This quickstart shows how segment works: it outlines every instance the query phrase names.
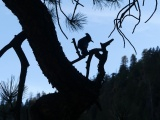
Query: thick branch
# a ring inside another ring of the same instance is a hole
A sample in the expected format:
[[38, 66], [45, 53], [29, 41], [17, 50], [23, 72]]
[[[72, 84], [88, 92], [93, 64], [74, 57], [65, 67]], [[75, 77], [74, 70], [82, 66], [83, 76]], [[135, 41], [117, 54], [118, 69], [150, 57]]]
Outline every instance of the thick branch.
[[16, 46], [17, 42], [18, 44], [23, 42], [26, 38], [26, 36], [25, 36], [23, 31], [21, 32], [16, 36], [14, 36], [16, 37], [12, 39], [11, 42], [0, 50], [0, 57], [8, 50], [9, 50], [11, 47]]
[[[52, 18], [48, 10], [44, 4], [39, 0], [17, 0], [13, 1], [7, 0], [3, 0], [10, 9], [18, 18], [23, 29], [27, 35], [28, 42], [32, 49], [36, 59], [43, 73], [48, 79], [52, 86], [56, 88], [59, 92], [63, 92], [67, 94], [72, 94], [76, 92], [76, 90], [83, 89], [84, 91], [88, 91], [88, 85], [94, 86], [92, 85], [90, 81], [75, 69], [67, 58], [66, 58], [61, 46], [59, 42], [56, 34], [55, 27], [53, 23]], [[75, 89], [75, 86], [78, 86], [78, 89]]]
[[17, 54], [17, 56], [18, 56], [21, 63], [21, 67], [20, 78], [18, 89], [18, 93], [17, 100], [15, 108], [15, 112], [14, 110], [15, 114], [16, 120], [20, 120], [20, 111], [22, 102], [22, 98], [25, 85], [26, 76], [27, 72], [27, 68], [29, 67], [29, 64], [27, 59], [21, 47], [22, 46], [15, 46], [14, 49]]
[[[18, 18], [21, 25], [27, 36], [28, 42], [32, 49], [36, 59], [43, 73], [48, 79], [51, 84], [56, 87], [59, 92], [59, 98], [63, 98], [64, 104], [59, 101], [55, 95], [56, 100], [54, 103], [52, 100], [52, 105], [57, 106], [50, 109], [46, 105], [47, 109], [47, 111], [51, 111], [51, 114], [46, 114], [43, 108], [43, 103], [39, 106], [39, 109], [35, 108], [35, 111], [31, 113], [40, 117], [37, 120], [45, 119], [46, 120], [56, 119], [55, 115], [63, 119], [57, 119], [60, 120], [64, 120], [70, 118], [70, 120], [76, 120], [73, 118], [78, 118], [78, 116], [92, 104], [95, 102], [98, 96], [98, 89], [96, 89], [94, 82], [90, 81], [76, 70], [65, 56], [56, 34], [55, 27], [53, 23], [52, 18], [47, 9], [45, 5], [39, 0], [13, 0], [15, 1], [9, 0], [3, 0], [7, 6]], [[46, 103], [44, 104], [49, 105], [47, 101], [50, 99], [45, 99]], [[64, 106], [66, 107], [64, 109], [60, 109]], [[63, 114], [68, 115], [63, 117]], [[51, 118], [52, 119], [46, 119]]]
[[3, 47], [0, 51], [0, 57], [8, 50], [12, 47], [11, 44], [6, 45], [4, 48]]
[[21, 32], [13, 38], [11, 42], [7, 45], [0, 51], [0, 55], [2, 56], [6, 51], [12, 47], [13, 47], [13, 48], [17, 54], [17, 55], [19, 58], [21, 64], [21, 68], [20, 77], [18, 88], [18, 93], [16, 105], [14, 110], [15, 114], [15, 118], [16, 120], [20, 120], [20, 112], [22, 101], [23, 90], [24, 90], [26, 76], [27, 72], [27, 68], [29, 65], [28, 61], [21, 47], [22, 42], [26, 39], [26, 36], [24, 32], [23, 31]]
[[87, 79], [89, 76], [89, 72], [91, 60], [93, 56], [93, 53], [92, 53], [90, 54], [89, 55], [89, 56], [86, 62], [87, 66], [86, 65], [87, 72], [86, 70], [86, 75]]
[[23, 34], [24, 36], [18, 39], [18, 34], [15, 38], [17, 38], [17, 40], [18, 40], [20, 41], [16, 43], [18, 44], [14, 44], [13, 49], [14, 47], [14, 49], [17, 54], [17, 55], [19, 58], [21, 65], [20, 79], [18, 89], [18, 93], [17, 100], [15, 108], [15, 116], [16, 120], [20, 120], [20, 111], [22, 102], [22, 98], [25, 85], [26, 76], [27, 72], [27, 68], [29, 67], [29, 64], [27, 59], [21, 47], [22, 42], [21, 41], [25, 40], [26, 36], [27, 35]]

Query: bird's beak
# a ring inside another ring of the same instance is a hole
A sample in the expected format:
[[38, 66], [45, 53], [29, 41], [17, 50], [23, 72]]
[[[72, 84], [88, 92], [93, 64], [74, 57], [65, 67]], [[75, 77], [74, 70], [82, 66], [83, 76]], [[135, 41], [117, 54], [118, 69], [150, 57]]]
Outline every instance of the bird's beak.
[[91, 40], [91, 42], [95, 43], [94, 42], [94, 41]]

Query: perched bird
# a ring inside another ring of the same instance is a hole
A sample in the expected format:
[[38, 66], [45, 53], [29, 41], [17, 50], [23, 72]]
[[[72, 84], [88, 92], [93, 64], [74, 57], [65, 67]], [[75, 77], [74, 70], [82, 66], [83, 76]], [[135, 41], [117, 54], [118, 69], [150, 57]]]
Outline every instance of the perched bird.
[[81, 51], [82, 56], [83, 55], [87, 55], [88, 51], [87, 49], [88, 47], [89, 42], [93, 42], [90, 35], [87, 33], [86, 32], [86, 36], [82, 38], [78, 41], [78, 47]]

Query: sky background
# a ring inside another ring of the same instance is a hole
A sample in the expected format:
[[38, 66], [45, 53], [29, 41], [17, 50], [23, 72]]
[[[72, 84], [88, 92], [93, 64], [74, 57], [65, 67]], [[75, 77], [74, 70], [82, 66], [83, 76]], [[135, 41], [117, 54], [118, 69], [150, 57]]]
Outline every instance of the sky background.
[[[120, 8], [106, 8], [102, 10], [99, 10], [92, 6], [92, 2], [86, 2], [86, 0], [81, 0], [81, 2], [85, 7], [78, 6], [77, 13], [78, 11], [87, 15], [87, 23], [84, 27], [84, 29], [77, 32], [73, 32], [66, 29], [64, 17], [61, 14], [60, 20], [62, 27], [69, 39], [67, 40], [64, 36], [60, 31], [56, 23], [56, 29], [59, 40], [68, 59], [71, 61], [78, 58], [74, 47], [71, 42], [73, 37], [78, 41], [80, 38], [85, 36], [85, 33], [89, 33], [91, 36], [94, 43], [90, 43], [88, 49], [99, 48], [100, 46], [100, 42], [105, 42], [113, 38], [115, 39], [107, 49], [109, 52], [107, 61], [105, 65], [106, 74], [110, 74], [118, 72], [121, 61], [122, 56], [126, 55], [130, 61], [130, 56], [135, 53], [133, 48], [126, 41], [126, 48], [123, 47], [123, 41], [120, 35], [115, 31], [109, 39], [108, 37], [114, 26], [113, 21], [115, 18], [119, 9]], [[135, 47], [137, 51], [136, 57], [140, 60], [142, 51], [146, 48], [148, 49], [152, 47], [156, 47], [160, 45], [160, 12], [159, 5], [157, 11], [155, 15], [151, 19], [148, 23], [144, 23], [152, 13], [154, 9], [155, 1], [151, 1], [147, 0], [144, 7], [142, 7], [142, 18], [141, 22], [137, 27], [134, 34], [132, 34], [132, 29], [133, 31], [134, 25], [138, 22], [132, 18], [128, 18], [124, 21], [122, 30], [132, 43]], [[28, 86], [27, 98], [31, 93], [32, 91], [34, 95], [35, 93], [45, 91], [43, 92], [50, 93], [54, 91], [46, 78], [42, 73], [34, 57], [31, 49], [28, 44], [27, 40], [23, 43], [22, 47], [27, 57], [30, 64], [27, 75], [26, 82], [26, 86]], [[21, 32], [21, 27], [19, 23], [17, 18], [6, 8], [4, 4], [0, 0], [0, 50], [11, 41], [15, 35]], [[0, 81], [6, 81], [11, 79], [11, 75], [15, 76], [15, 80], [19, 81], [18, 80], [20, 72], [20, 63], [18, 58], [13, 49], [8, 50], [0, 59]], [[98, 61], [94, 57], [91, 64], [90, 73], [90, 78], [94, 78], [92, 77], [97, 75], [97, 67]], [[85, 66], [86, 59], [84, 59], [79, 62], [74, 64], [77, 69], [85, 75], [86, 71]], [[62, 6], [63, 10], [68, 14], [73, 12], [72, 4], [64, 0], [61, 2], [65, 3]], [[123, 6], [126, 4], [122, 1], [121, 6]]]

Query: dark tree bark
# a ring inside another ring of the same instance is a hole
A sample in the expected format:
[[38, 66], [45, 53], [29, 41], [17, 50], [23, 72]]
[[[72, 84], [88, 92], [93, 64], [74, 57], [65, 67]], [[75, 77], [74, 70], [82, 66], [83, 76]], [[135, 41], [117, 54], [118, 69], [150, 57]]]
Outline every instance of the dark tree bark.
[[[50, 94], [43, 97], [39, 99], [36, 103], [31, 109], [31, 114], [32, 120], [49, 120], [53, 119], [58, 120], [74, 120], [78, 118], [82, 112], [95, 102], [98, 96], [100, 86], [90, 81], [76, 70], [65, 56], [61, 46], [58, 41], [56, 33], [54, 24], [53, 24], [51, 16], [48, 11], [44, 4], [39, 0], [2, 0], [6, 5], [18, 18], [23, 30], [27, 37], [29, 44], [32, 49], [36, 59], [44, 75], [48, 78], [49, 82], [54, 88], [55, 86], [59, 93]], [[99, 73], [96, 81], [100, 81], [103, 80], [104, 74]]]
[[[20, 120], [21, 111], [22, 99], [23, 94], [25, 87], [25, 83], [27, 72], [27, 68], [29, 67], [29, 63], [26, 57], [24, 52], [23, 51], [21, 47], [22, 43], [26, 38], [26, 36], [24, 32], [23, 31], [20, 33], [16, 36], [15, 35], [15, 39], [19, 39], [14, 43], [12, 44], [14, 44], [13, 47], [16, 53], [19, 58], [21, 65], [20, 80], [19, 79], [18, 89], [18, 93], [17, 100], [14, 110], [14, 116], [15, 120]], [[14, 41], [15, 40], [11, 41], [14, 42]]]

